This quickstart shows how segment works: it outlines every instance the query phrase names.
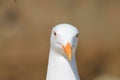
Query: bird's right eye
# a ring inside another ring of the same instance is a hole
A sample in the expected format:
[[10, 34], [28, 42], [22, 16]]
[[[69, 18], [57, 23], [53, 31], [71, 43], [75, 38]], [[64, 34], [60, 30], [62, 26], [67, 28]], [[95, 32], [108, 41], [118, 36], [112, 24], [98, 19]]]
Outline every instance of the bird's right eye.
[[55, 37], [57, 35], [55, 31], [54, 34]]

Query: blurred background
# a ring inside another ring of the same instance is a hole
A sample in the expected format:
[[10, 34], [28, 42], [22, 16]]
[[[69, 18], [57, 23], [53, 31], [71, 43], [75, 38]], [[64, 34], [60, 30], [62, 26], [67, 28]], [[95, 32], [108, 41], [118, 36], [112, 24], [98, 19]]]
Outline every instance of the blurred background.
[[47, 68], [48, 59], [49, 51], [49, 42], [50, 34], [52, 27], [60, 23], [69, 23], [77, 27], [80, 31], [79, 40], [79, 44], [77, 50], [76, 57], [79, 73], [81, 80], [120, 80], [120, 0], [50, 0], [52, 1], [44, 0], [0, 0], [0, 80], [45, 80]]

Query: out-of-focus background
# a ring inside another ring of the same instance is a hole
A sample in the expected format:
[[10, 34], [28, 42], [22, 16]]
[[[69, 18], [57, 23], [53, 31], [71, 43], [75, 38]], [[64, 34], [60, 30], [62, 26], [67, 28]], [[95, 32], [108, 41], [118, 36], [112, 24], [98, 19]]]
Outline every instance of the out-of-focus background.
[[47, 66], [49, 51], [49, 42], [50, 34], [52, 27], [60, 23], [69, 23], [77, 27], [80, 31], [79, 39], [79, 43], [76, 55], [77, 62], [79, 73], [81, 80], [120, 80], [120, 0], [49, 0], [51, 1], [45, 0], [0, 0], [0, 80], [45, 80], [46, 74]]

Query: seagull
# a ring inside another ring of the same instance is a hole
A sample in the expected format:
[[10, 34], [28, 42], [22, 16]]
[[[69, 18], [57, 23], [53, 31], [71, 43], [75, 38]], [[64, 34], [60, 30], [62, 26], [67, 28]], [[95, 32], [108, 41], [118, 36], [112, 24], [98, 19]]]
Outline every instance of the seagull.
[[52, 29], [50, 41], [50, 52], [49, 56], [48, 65], [47, 71], [46, 80], [80, 80], [80, 77], [79, 79], [77, 68], [75, 54], [76, 50], [78, 41], [78, 36], [79, 32], [77, 28], [70, 24], [62, 23], [64, 24], [59, 24], [57, 25]]

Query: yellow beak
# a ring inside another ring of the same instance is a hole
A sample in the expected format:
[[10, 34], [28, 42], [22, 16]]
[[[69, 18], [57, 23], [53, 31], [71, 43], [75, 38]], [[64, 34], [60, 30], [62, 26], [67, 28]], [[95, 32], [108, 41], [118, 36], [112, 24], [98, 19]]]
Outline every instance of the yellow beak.
[[68, 58], [68, 60], [71, 60], [72, 50], [72, 48], [69, 42], [68, 42], [66, 46], [63, 46], [63, 48]]

